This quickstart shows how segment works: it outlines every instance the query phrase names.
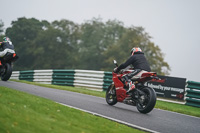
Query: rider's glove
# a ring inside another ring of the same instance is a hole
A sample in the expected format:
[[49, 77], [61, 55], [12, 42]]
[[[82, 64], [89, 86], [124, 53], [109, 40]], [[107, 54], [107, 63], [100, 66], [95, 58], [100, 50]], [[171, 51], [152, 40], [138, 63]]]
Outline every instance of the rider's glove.
[[117, 68], [118, 67], [114, 68], [113, 72], [116, 73], [117, 73]]

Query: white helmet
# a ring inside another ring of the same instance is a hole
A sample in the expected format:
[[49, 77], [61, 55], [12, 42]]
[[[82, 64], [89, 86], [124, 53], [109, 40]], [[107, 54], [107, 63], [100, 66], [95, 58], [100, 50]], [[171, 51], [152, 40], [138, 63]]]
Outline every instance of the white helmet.
[[135, 52], [142, 52], [142, 50], [138, 47], [134, 47], [133, 49], [132, 47], [131, 54], [132, 55], [134, 55]]

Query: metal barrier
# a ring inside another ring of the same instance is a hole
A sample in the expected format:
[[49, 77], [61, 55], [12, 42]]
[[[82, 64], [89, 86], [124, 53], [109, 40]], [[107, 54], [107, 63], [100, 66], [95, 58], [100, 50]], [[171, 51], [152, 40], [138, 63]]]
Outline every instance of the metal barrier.
[[[12, 74], [11, 79], [15, 79], [31, 81], [46, 84], [62, 85], [71, 86], [82, 87], [99, 89], [102, 90], [106, 90], [108, 87], [112, 82], [112, 72], [99, 71], [87, 70], [68, 70], [56, 69], [54, 70], [39, 70], [19, 71], [14, 71]], [[186, 105], [198, 107], [200, 107], [200, 82], [188, 81], [187, 84], [187, 88], [186, 101]]]
[[187, 88], [190, 88], [185, 92], [187, 92], [186, 97], [189, 97], [187, 98], [186, 99], [186, 105], [197, 107], [200, 107], [200, 82], [188, 81], [187, 82]]
[[59, 85], [74, 86], [74, 77], [75, 71], [73, 70], [51, 70], [53, 71], [52, 76], [52, 83], [50, 84]]
[[34, 77], [33, 79], [34, 75], [34, 70], [31, 70], [27, 71], [20, 71], [19, 81], [20, 80], [22, 80], [33, 81]]
[[[52, 70], [34, 70], [33, 73], [33, 82], [37, 82], [45, 84], [51, 84], [52, 80], [52, 76], [53, 72]], [[24, 75], [22, 74], [21, 74], [22, 76]]]
[[62, 70], [55, 69], [57, 70], [39, 70], [19, 71], [14, 71], [12, 74], [11, 79], [15, 79], [31, 81], [46, 84], [63, 85], [70, 86], [83, 87], [99, 89], [104, 90], [108, 88], [108, 87], [112, 82], [112, 73], [110, 72], [101, 71], [83, 70]]

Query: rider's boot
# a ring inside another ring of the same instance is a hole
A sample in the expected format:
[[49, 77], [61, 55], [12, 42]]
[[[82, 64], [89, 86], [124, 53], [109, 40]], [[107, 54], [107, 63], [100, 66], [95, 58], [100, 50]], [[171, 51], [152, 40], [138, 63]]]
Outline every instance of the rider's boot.
[[130, 81], [128, 87], [129, 85], [129, 88], [127, 92], [126, 91], [127, 94], [133, 90], [135, 89], [135, 85], [131, 82], [133, 81]]
[[127, 91], [129, 88], [129, 84], [128, 86], [129, 82], [127, 81], [125, 81], [124, 84], [124, 89]]

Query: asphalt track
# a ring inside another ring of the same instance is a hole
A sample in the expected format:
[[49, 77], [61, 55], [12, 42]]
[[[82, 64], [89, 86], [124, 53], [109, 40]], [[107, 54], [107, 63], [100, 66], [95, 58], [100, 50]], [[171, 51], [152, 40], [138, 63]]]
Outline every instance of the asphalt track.
[[99, 116], [119, 122], [134, 127], [147, 131], [151, 132], [172, 133], [200, 133], [200, 118], [190, 116], [163, 110], [155, 109], [148, 114], [142, 114], [137, 111], [136, 107], [127, 105], [121, 103], [117, 103], [117, 104], [113, 106], [109, 106], [106, 102], [104, 98], [101, 98], [73, 92], [42, 87], [37, 86], [28, 84], [10, 81], [5, 82], [0, 80], [0, 86], [4, 86], [25, 92], [52, 100], [70, 107], [75, 108]]

